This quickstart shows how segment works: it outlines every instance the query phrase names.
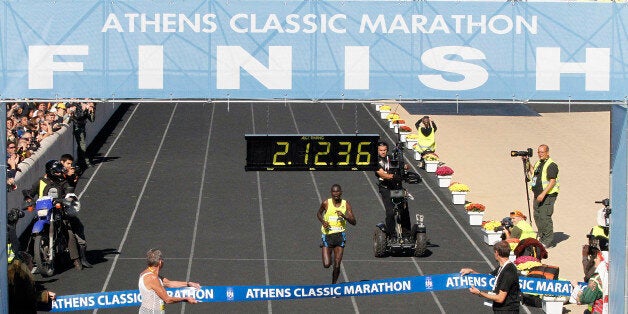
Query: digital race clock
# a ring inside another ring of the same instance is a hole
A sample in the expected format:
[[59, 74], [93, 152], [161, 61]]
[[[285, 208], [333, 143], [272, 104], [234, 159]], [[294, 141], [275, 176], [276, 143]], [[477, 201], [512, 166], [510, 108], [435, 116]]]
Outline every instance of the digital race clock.
[[267, 135], [246, 134], [245, 138], [247, 143], [246, 171], [300, 170], [311, 171], [329, 170], [334, 171], [352, 171], [375, 170], [377, 165], [377, 146], [380, 136], [376, 134], [276, 134]]

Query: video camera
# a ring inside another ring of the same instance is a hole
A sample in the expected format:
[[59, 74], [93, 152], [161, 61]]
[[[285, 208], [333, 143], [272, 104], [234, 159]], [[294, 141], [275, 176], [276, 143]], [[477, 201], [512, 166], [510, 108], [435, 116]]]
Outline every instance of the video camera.
[[527, 148], [527, 150], [523, 151], [511, 151], [511, 157], [515, 157], [519, 156], [526, 157], [532, 157], [533, 155], [533, 149], [531, 148]]
[[421, 176], [417, 173], [408, 171], [405, 166], [405, 162], [403, 156], [404, 142], [397, 142], [394, 147], [392, 151], [392, 157], [389, 163], [389, 172], [401, 180], [407, 183], [412, 184], [416, 184], [421, 182], [422, 180]]

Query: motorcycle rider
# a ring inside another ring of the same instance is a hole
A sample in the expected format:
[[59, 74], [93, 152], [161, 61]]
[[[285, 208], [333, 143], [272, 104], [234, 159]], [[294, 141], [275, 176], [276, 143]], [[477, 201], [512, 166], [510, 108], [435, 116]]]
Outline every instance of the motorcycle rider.
[[[57, 160], [51, 160], [46, 163], [45, 168], [46, 173], [28, 190], [23, 190], [24, 200], [30, 203], [33, 199], [47, 196], [50, 189], [56, 188], [59, 196], [62, 197], [66, 195], [69, 185], [65, 177], [66, 170], [61, 162]], [[84, 267], [90, 268], [93, 266], [86, 260], [86, 242], [84, 234], [84, 227], [80, 220], [77, 216], [72, 216], [64, 215], [64, 222], [70, 232], [67, 244], [70, 256], [76, 269], [80, 270]]]
[[[378, 185], [380, 194], [385, 208], [386, 214], [385, 222], [387, 235], [390, 237], [395, 235], [395, 217], [394, 206], [391, 197], [391, 190], [402, 190], [402, 178], [397, 174], [393, 174], [394, 170], [391, 166], [391, 160], [394, 158], [388, 154], [388, 144], [382, 141], [378, 143], [378, 168], [376, 171], [376, 175], [378, 179]], [[410, 239], [411, 224], [407, 204], [399, 207], [399, 212], [401, 217], [400, 222], [402, 230], [402, 237]]]

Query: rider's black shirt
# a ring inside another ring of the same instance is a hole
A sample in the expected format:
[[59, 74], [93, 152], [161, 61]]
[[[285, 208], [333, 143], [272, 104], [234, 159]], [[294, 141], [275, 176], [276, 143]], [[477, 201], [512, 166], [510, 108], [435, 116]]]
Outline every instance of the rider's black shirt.
[[378, 156], [378, 167], [375, 173], [378, 178], [379, 187], [383, 187], [387, 189], [401, 189], [401, 181], [397, 179], [381, 179], [377, 173], [381, 168], [387, 173], [391, 173], [390, 164], [390, 160], [393, 158], [389, 155], [385, 156], [387, 157], [382, 157]]

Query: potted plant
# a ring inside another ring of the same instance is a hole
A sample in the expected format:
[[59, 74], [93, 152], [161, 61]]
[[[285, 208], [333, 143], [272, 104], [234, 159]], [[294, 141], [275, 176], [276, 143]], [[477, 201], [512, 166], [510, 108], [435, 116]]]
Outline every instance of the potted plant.
[[460, 205], [465, 204], [466, 194], [470, 191], [469, 187], [465, 184], [457, 182], [452, 182], [450, 186], [449, 185], [449, 189], [452, 193], [452, 200], [453, 204]]
[[410, 127], [406, 125], [400, 125], [398, 129], [398, 133], [400, 134], [400, 141], [402, 142], [406, 142], [407, 138], [406, 138], [412, 131], [411, 127]]
[[469, 221], [470, 225], [476, 225], [478, 226], [482, 224], [482, 219], [484, 215], [485, 207], [483, 204], [477, 203], [467, 203], [464, 207], [469, 217]]
[[400, 119], [400, 118], [399, 114], [395, 113], [389, 113], [386, 115], [386, 119], [387, 119], [389, 123], [393, 121], [393, 120]]
[[[418, 142], [419, 135], [415, 133], [411, 133], [406, 136], [406, 147], [410, 149], [414, 149]], [[415, 158], [416, 160], [416, 156], [415, 154]]]
[[394, 120], [390, 120], [389, 127], [395, 129], [395, 132], [397, 132], [399, 126], [405, 124], [405, 120], [401, 119], [392, 119]]
[[442, 165], [444, 166], [438, 166], [436, 169], [436, 174], [438, 177], [439, 183], [439, 187], [448, 187], [451, 183], [451, 177], [454, 172], [452, 168]]
[[383, 105], [382, 107], [381, 105], [379, 112], [380, 110], [380, 115], [382, 119], [388, 118], [387, 117], [388, 115], [391, 111], [391, 107], [388, 105]]
[[489, 245], [493, 245], [501, 240], [501, 235], [503, 233], [499, 231], [495, 231], [495, 229], [501, 226], [501, 222], [496, 220], [489, 220], [491, 221], [486, 221], [482, 223], [482, 229], [484, 240], [485, 243]]
[[[422, 158], [424, 162], [426, 172], [431, 173], [436, 172], [438, 164], [439, 164], [439, 156], [435, 153], [431, 152], [433, 153], [428, 153], [423, 155]], [[415, 155], [418, 153], [420, 156], [420, 153], [415, 149]], [[420, 157], [419, 160], [421, 159]]]

